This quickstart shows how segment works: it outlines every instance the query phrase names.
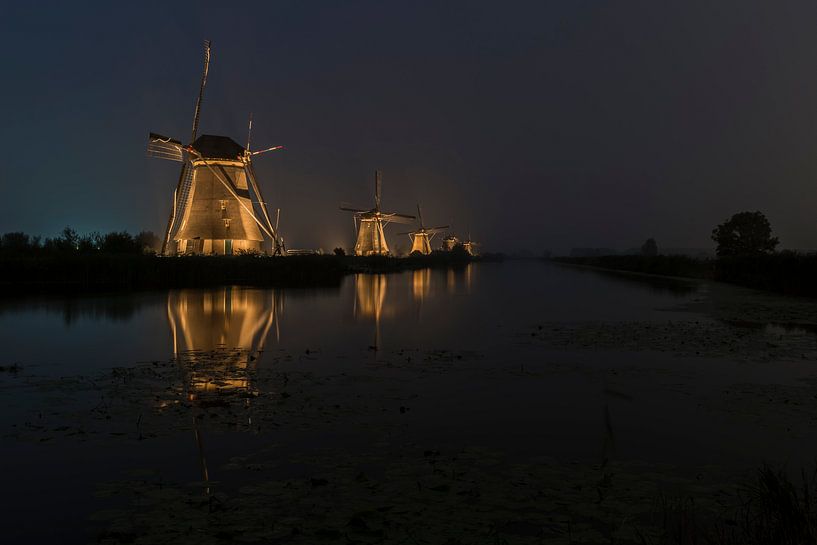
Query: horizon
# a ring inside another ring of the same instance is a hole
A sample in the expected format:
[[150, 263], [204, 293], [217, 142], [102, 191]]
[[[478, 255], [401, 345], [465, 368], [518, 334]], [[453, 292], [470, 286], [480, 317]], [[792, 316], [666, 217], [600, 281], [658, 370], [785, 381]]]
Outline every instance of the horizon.
[[348, 216], [337, 209], [341, 201], [365, 207], [371, 200], [373, 170], [382, 169], [384, 208], [409, 214], [420, 201], [430, 224], [452, 223], [455, 233], [469, 232], [487, 248], [510, 252], [594, 246], [625, 249], [652, 237], [665, 247], [711, 247], [710, 231], [737, 211], [758, 209], [767, 215], [784, 248], [817, 248], [810, 203], [817, 201], [817, 158], [812, 150], [817, 139], [817, 79], [809, 68], [817, 43], [803, 10], [817, 14], [817, 7], [803, 2], [789, 11], [754, 0], [726, 10], [701, 1], [674, 5], [541, 5], [524, 1], [499, 10], [484, 2], [442, 7], [430, 2], [399, 6], [366, 2], [340, 7], [327, 3], [251, 7], [236, 28], [221, 25], [219, 4], [206, 3], [193, 12], [182, 3], [167, 7], [163, 16], [119, 6], [53, 6], [44, 17], [32, 6], [9, 7], [1, 38], [9, 81], [2, 146], [15, 150], [1, 171], [8, 185], [0, 230], [47, 235], [70, 225], [80, 232], [149, 230], [162, 235], [169, 211], [178, 168], [145, 156], [149, 130], [185, 140], [198, 87], [202, 40], [213, 39], [213, 53], [199, 134], [223, 134], [243, 143], [249, 114], [254, 118], [253, 141], [258, 148], [282, 144], [286, 151], [261, 158], [255, 163], [266, 199], [281, 212], [281, 232], [295, 248], [349, 247], [355, 237]]

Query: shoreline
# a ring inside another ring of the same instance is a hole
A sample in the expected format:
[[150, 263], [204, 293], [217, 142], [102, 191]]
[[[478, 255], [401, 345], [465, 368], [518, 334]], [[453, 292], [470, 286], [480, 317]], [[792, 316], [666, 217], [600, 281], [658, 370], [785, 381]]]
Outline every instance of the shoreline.
[[22, 290], [27, 293], [69, 294], [117, 293], [179, 288], [198, 288], [230, 285], [277, 288], [329, 288], [339, 286], [344, 277], [351, 274], [384, 274], [428, 268], [459, 268], [473, 262], [502, 261], [501, 256], [472, 257], [464, 255], [434, 254], [428, 256], [386, 257], [375, 256], [369, 257], [323, 255], [275, 257], [240, 256], [211, 256], [161, 257], [153, 255], [109, 255], [31, 256], [9, 257], [0, 260], [0, 298], [12, 297]]
[[733, 256], [714, 259], [700, 259], [684, 256], [662, 255], [655, 256], [619, 255], [588, 257], [556, 257], [547, 260], [555, 264], [672, 279], [695, 280], [707, 280], [789, 296], [817, 298], [817, 283], [813, 282], [817, 275], [817, 255], [807, 255], [790, 252], [782, 252], [777, 254], [750, 256]]

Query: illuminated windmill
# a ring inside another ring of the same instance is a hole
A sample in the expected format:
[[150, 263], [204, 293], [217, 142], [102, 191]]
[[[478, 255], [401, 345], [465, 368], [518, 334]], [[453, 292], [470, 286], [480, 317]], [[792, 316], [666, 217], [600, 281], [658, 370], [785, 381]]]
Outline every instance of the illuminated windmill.
[[210, 61], [210, 42], [206, 41], [204, 67], [194, 114], [190, 143], [184, 146], [179, 140], [153, 133], [149, 134], [148, 155], [183, 163], [163, 243], [162, 253], [166, 255], [183, 254], [216, 254], [229, 255], [239, 251], [264, 251], [265, 242], [269, 243], [274, 253], [280, 253], [281, 240], [270, 220], [266, 204], [261, 194], [251, 161], [252, 156], [283, 148], [279, 146], [253, 152], [241, 146], [227, 136], [205, 135], [197, 136], [202, 103]]
[[473, 256], [477, 256], [477, 248], [480, 244], [472, 240], [469, 233], [468, 239], [461, 243], [462, 247], [468, 255]]
[[375, 208], [368, 210], [340, 206], [341, 210], [353, 212], [357, 237], [353, 253], [358, 256], [388, 255], [389, 251], [384, 232], [384, 227], [391, 222], [407, 224], [414, 220], [414, 216], [381, 211], [381, 187], [382, 181], [380, 171], [375, 171]]
[[410, 237], [412, 242], [411, 254], [418, 252], [424, 255], [428, 255], [432, 253], [431, 245], [431, 241], [436, 234], [449, 227], [448, 225], [431, 228], [426, 228], [424, 224], [420, 204], [417, 205], [419, 227], [416, 231], [401, 233]]
[[456, 235], [451, 234], [443, 238], [441, 249], [444, 251], [453, 251], [456, 246], [459, 245], [460, 241]]

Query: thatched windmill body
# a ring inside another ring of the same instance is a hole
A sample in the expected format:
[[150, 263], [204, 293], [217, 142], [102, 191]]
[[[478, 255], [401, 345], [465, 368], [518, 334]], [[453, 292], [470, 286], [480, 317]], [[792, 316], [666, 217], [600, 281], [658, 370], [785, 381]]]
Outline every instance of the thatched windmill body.
[[279, 146], [253, 152], [226, 136], [208, 135], [197, 136], [203, 97], [210, 63], [210, 43], [205, 41], [205, 61], [189, 144], [184, 145], [178, 140], [155, 133], [149, 134], [148, 155], [183, 163], [174, 197], [162, 249], [163, 255], [190, 254], [232, 254], [240, 251], [280, 253], [281, 239], [272, 223], [252, 166], [252, 156], [283, 148]]
[[441, 250], [446, 251], [453, 251], [456, 246], [460, 244], [460, 242], [457, 236], [452, 234], [443, 238], [442, 244], [441, 246]]
[[478, 256], [478, 249], [479, 243], [472, 240], [469, 233], [468, 239], [462, 242], [461, 244], [464, 250], [468, 255], [473, 256]]
[[390, 223], [409, 223], [414, 220], [414, 216], [390, 212], [382, 212], [381, 207], [381, 193], [382, 177], [380, 171], [375, 171], [375, 207], [369, 210], [340, 206], [341, 210], [353, 213], [357, 235], [354, 251], [355, 256], [389, 255], [389, 249], [383, 228]]
[[417, 205], [419, 227], [417, 230], [400, 234], [408, 235], [412, 242], [411, 254], [418, 252], [424, 255], [428, 255], [432, 253], [431, 241], [437, 233], [450, 227], [447, 225], [430, 228], [425, 227], [420, 204]]

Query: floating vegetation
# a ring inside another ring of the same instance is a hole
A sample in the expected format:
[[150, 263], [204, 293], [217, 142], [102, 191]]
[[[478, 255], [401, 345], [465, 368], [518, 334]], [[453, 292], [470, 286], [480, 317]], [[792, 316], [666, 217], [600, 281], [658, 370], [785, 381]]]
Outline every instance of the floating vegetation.
[[[409, 433], [410, 423], [435, 412], [424, 395], [422, 379], [436, 374], [447, 380], [549, 381], [556, 365], [578, 372], [567, 363], [537, 362], [527, 357], [522, 368], [470, 351], [402, 349], [372, 354], [361, 350], [359, 371], [312, 368], [314, 358], [332, 358], [320, 350], [255, 352], [225, 347], [179, 353], [176, 358], [115, 368], [95, 376], [41, 377], [28, 372], [2, 382], [5, 388], [25, 388], [31, 402], [24, 419], [3, 432], [5, 438], [26, 441], [94, 441], [104, 448], [145, 445], [162, 438], [179, 439], [196, 448], [200, 460], [190, 460], [200, 477], [194, 483], [147, 468], [96, 487], [105, 508], [90, 517], [98, 543], [126, 543], [440, 543], [586, 543], [695, 544], [674, 531], [680, 526], [702, 536], [762, 516], [756, 507], [766, 501], [779, 504], [763, 511], [766, 523], [756, 532], [773, 531], [791, 514], [813, 525], [812, 487], [799, 492], [783, 483], [781, 473], [766, 474], [755, 495], [735, 486], [742, 472], [713, 466], [692, 468], [616, 459], [611, 413], [605, 404], [601, 455], [572, 461], [510, 452], [503, 436], [496, 436], [488, 448], [472, 445], [466, 434], [441, 444]], [[709, 334], [685, 350], [714, 354], [718, 332], [707, 329], [714, 323], [733, 329], [728, 323], [703, 321], [644, 326], [634, 323], [541, 324], [521, 337], [523, 346], [549, 345], [611, 350], [610, 337], [617, 336], [623, 350], [654, 349], [679, 341], [674, 335]], [[816, 382], [804, 381], [802, 386], [735, 384], [713, 396], [693, 400], [696, 406], [757, 420], [773, 418], [812, 425], [817, 413]], [[625, 383], [657, 370], [624, 365], [614, 370], [604, 368], [598, 391], [607, 403], [631, 403], [640, 398]], [[207, 457], [207, 442], [221, 435], [221, 448], [238, 436], [255, 438], [229, 458]], [[799, 332], [786, 333], [774, 348], [793, 355]], [[767, 342], [767, 330], [746, 329], [745, 343]], [[680, 386], [672, 375], [670, 386], [692, 396], [690, 379]], [[667, 383], [649, 375], [650, 388], [668, 388]]]
[[608, 351], [650, 351], [668, 352], [687, 357], [723, 358], [747, 361], [817, 360], [817, 336], [802, 329], [786, 329], [760, 325], [753, 327], [740, 326], [715, 320], [669, 320], [665, 322], [603, 322], [595, 321], [572, 323], [542, 323], [519, 337], [561, 348], [601, 350]]

